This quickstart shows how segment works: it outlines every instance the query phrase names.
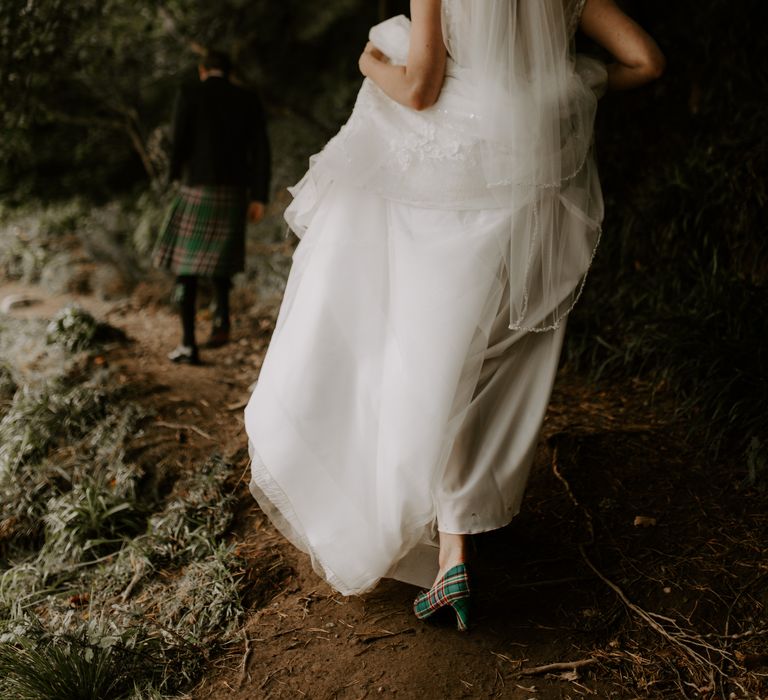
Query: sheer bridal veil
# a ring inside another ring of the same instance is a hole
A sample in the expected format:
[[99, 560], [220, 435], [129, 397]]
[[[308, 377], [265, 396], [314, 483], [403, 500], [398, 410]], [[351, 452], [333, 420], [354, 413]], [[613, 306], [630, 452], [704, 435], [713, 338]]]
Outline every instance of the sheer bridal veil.
[[508, 270], [511, 328], [538, 331], [555, 329], [577, 300], [598, 241], [602, 211], [602, 199], [591, 154], [593, 125], [598, 99], [590, 84], [605, 77], [605, 68], [597, 62], [582, 58], [575, 62], [571, 54], [571, 19], [563, 0], [446, 0], [446, 16], [452, 25], [444, 28], [449, 52], [457, 62], [470, 68], [476, 96], [482, 178], [499, 205], [512, 208]]

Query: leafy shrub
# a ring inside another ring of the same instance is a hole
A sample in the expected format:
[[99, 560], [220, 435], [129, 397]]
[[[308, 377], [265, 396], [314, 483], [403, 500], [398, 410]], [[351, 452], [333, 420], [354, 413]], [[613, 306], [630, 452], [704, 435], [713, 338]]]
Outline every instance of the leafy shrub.
[[69, 352], [76, 352], [90, 348], [93, 344], [97, 335], [99, 325], [92, 315], [83, 309], [74, 305], [69, 305], [58, 312], [49, 323], [47, 330], [47, 339], [50, 344], [59, 344], [65, 347]]

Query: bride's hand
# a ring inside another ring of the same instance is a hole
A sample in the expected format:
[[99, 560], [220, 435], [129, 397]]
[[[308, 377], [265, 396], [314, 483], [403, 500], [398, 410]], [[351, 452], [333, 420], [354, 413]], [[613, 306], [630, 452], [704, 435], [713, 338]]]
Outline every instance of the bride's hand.
[[389, 61], [385, 54], [382, 53], [370, 40], [366, 45], [359, 59], [359, 68], [362, 74], [367, 77], [371, 60], [372, 60], [384, 63], [388, 63]]

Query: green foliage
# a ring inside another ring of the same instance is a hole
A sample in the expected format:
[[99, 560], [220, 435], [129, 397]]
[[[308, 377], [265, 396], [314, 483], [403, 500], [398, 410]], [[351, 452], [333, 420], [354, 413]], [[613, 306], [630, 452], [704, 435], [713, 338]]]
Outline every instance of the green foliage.
[[167, 653], [171, 650], [181, 659], [186, 653], [177, 645], [165, 644], [141, 625], [120, 630], [106, 617], [100, 616], [79, 625], [74, 631], [52, 633], [37, 620], [27, 619], [17, 624], [15, 632], [0, 636], [0, 691], [3, 697], [12, 697], [24, 700], [75, 700], [79, 699], [110, 700], [169, 697], [160, 691], [178, 689], [179, 684], [169, 672]]
[[75, 199], [68, 202], [43, 208], [30, 206], [16, 208], [0, 207], [0, 277], [30, 283], [39, 281], [46, 265], [57, 252], [62, 252], [63, 247], [62, 243], [75, 231], [77, 222], [84, 214], [84, 207], [80, 200]]
[[[195, 78], [191, 70], [204, 46], [228, 49], [237, 62], [239, 76], [247, 83], [260, 86], [274, 110], [291, 109], [332, 131], [345, 116], [359, 81], [357, 57], [364, 44], [368, 27], [378, 19], [375, 4], [359, 0], [338, 0], [322, 3], [227, 0], [216, 3], [191, 3], [181, 0], [164, 1], [90, 0], [71, 4], [62, 0], [10, 0], [0, 5], [0, 127], [5, 137], [0, 144], [0, 191], [18, 200], [33, 191], [56, 195], [81, 194], [104, 197], [145, 177], [160, 183], [166, 166], [167, 125], [176, 88], [181, 81]], [[350, 48], [349, 37], [356, 37], [356, 44]]]
[[175, 586], [175, 594], [163, 610], [165, 628], [172, 629], [203, 646], [225, 632], [234, 632], [243, 616], [243, 604], [241, 598], [244, 575], [244, 563], [234, 552], [231, 546], [221, 544], [216, 547], [208, 557], [191, 562]]
[[[264, 552], [262, 582], [227, 540], [237, 504], [231, 481], [233, 465], [214, 455], [190, 475], [178, 476], [170, 493], [159, 493], [153, 483], [170, 479], [156, 464], [142, 464], [130, 459], [143, 435], [146, 414], [126, 400], [125, 390], [117, 388], [107, 372], [91, 378], [63, 367], [34, 386], [27, 383], [23, 357], [10, 354], [11, 372], [20, 384], [0, 428], [0, 558], [0, 697], [37, 699], [104, 698], [158, 699], [175, 695], [196, 683], [209, 660], [230, 644], [243, 619], [246, 606], [265, 602], [287, 571], [275, 554]], [[14, 334], [46, 337], [46, 326], [29, 320], [13, 326]]]
[[86, 310], [76, 305], [68, 305], [57, 312], [47, 325], [46, 334], [47, 343], [59, 345], [64, 348], [70, 353], [74, 353], [97, 348], [100, 344], [109, 340], [124, 340], [125, 336], [123, 332], [103, 322], [99, 322]]
[[9, 410], [0, 422], [0, 478], [13, 477], [20, 468], [38, 461], [57, 445], [72, 444], [84, 435], [93, 424], [106, 415], [108, 394], [98, 383], [79, 385], [72, 387], [54, 381], [44, 389], [35, 389], [25, 386], [17, 392]]
[[142, 415], [134, 408], [122, 406], [119, 392], [107, 388], [101, 379], [68, 388], [60, 379], [35, 390], [25, 386], [20, 389], [0, 425], [0, 541], [0, 554], [6, 547], [20, 555], [26, 554], [44, 539], [43, 559], [51, 561], [42, 568], [48, 573], [60, 567], [54, 562], [91, 558], [115, 547], [120, 540], [141, 530], [145, 527], [148, 499], [137, 488], [142, 475], [133, 465], [125, 463], [123, 457], [127, 443], [135, 434]]
[[53, 498], [48, 502], [45, 517], [45, 547], [41, 554], [51, 553], [64, 562], [71, 557], [80, 562], [85, 556], [95, 558], [118, 549], [125, 539], [144, 529], [146, 521], [145, 509], [137, 502], [135, 493], [121, 494], [110, 486], [93, 479], [87, 479], [75, 483], [70, 491]]
[[112, 178], [130, 161], [132, 144], [143, 157], [146, 149], [137, 109], [145, 82], [137, 69], [142, 59], [148, 59], [157, 45], [145, 17], [149, 3], [123, 3], [106, 0], [72, 3], [50, 0], [29, 3], [22, 0], [11, 0], [3, 4], [0, 13], [0, 100], [1, 128], [8, 136], [0, 147], [0, 160], [4, 165], [0, 177], [0, 188], [16, 188], [22, 175], [33, 170], [49, 185], [61, 180], [60, 186], [66, 187], [73, 170], [93, 187], [99, 187], [100, 180]]
[[60, 310], [51, 320], [47, 328], [47, 343], [52, 344], [60, 344], [70, 352], [77, 352], [92, 347], [98, 331], [98, 324], [92, 315], [80, 307], [74, 305], [70, 305]]
[[229, 474], [229, 465], [218, 456], [214, 456], [185, 482], [183, 491], [176, 494], [163, 511], [157, 513], [150, 518], [148, 525], [152, 537], [148, 539], [152, 560], [157, 563], [181, 563], [213, 554], [215, 543], [220, 540], [229, 527], [233, 518], [234, 495], [225, 487]]
[[13, 646], [0, 644], [0, 673], [4, 678], [2, 685], [6, 693], [19, 700], [50, 700], [67, 698], [73, 700], [102, 700], [106, 698], [126, 698], [125, 688], [130, 679], [126, 677], [126, 670], [121, 662], [111, 650], [88, 646], [79, 649], [54, 643], [40, 647], [26, 640]]

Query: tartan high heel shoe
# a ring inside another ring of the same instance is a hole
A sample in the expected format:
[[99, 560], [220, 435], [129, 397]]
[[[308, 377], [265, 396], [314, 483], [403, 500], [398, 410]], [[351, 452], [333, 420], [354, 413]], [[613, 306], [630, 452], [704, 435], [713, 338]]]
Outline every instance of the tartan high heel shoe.
[[458, 631], [464, 631], [468, 630], [469, 616], [469, 580], [466, 567], [463, 563], [450, 568], [430, 590], [426, 590], [419, 594], [414, 601], [414, 615], [421, 620], [426, 619], [445, 606], [451, 606], [456, 614]]

